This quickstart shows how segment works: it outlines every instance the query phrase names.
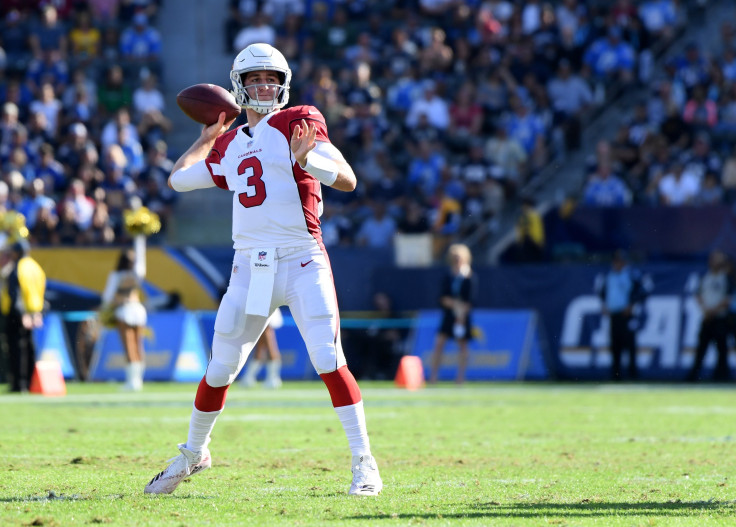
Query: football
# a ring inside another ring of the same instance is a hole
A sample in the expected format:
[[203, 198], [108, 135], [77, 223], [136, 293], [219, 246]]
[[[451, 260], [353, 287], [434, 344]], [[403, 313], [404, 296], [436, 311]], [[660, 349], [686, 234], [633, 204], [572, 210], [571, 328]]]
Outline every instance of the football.
[[203, 83], [190, 86], [177, 93], [177, 104], [186, 115], [195, 121], [206, 125], [210, 125], [216, 122], [220, 113], [224, 111], [226, 115], [225, 123], [240, 116], [241, 108], [236, 102], [234, 97], [230, 92], [218, 85]]

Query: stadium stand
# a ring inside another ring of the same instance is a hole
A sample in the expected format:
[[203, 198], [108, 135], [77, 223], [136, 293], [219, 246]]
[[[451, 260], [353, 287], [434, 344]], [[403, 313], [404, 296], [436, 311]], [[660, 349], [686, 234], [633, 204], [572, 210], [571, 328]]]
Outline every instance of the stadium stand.
[[[687, 167], [698, 165], [702, 176], [726, 164], [723, 149], [734, 133], [734, 51], [727, 46], [712, 59], [694, 47], [667, 64], [666, 76], [652, 79], [657, 61], [682, 31], [684, 20], [704, 4], [700, 1], [651, 0], [640, 3], [595, 0], [523, 1], [489, 0], [445, 1], [231, 0], [222, 15], [218, 60], [229, 64], [235, 49], [252, 40], [271, 40], [285, 54], [293, 69], [292, 100], [320, 106], [327, 119], [332, 140], [353, 162], [361, 185], [351, 195], [324, 189], [329, 207], [324, 219], [327, 243], [346, 246], [367, 243], [378, 213], [385, 231], [432, 233], [435, 257], [451, 242], [467, 241], [479, 251], [486, 248], [504, 228], [503, 219], [543, 174], [581, 148], [584, 129], [600, 111], [630, 89], [657, 84], [651, 96], [611, 142], [610, 167], [621, 176], [634, 202], [661, 200], [662, 192], [649, 181], [669, 168], [674, 156], [659, 152], [678, 144], [677, 158]], [[162, 217], [163, 229], [150, 242], [177, 241], [169, 226], [178, 213], [177, 198], [165, 185], [167, 169], [186, 143], [173, 136], [175, 106], [162, 103], [172, 98], [172, 86], [166, 86], [167, 44], [159, 28], [163, 0], [1, 2], [2, 30], [0, 149], [3, 182], [9, 187], [4, 207], [28, 212], [32, 244], [128, 244], [121, 214], [136, 197]], [[702, 145], [678, 137], [682, 127], [698, 127]], [[696, 199], [713, 201], [721, 185], [709, 175], [710, 187]], [[385, 243], [391, 236], [372, 233], [370, 243]], [[733, 29], [723, 25], [724, 37], [733, 42]], [[592, 160], [589, 173], [602, 162]], [[662, 133], [648, 133], [656, 124]]]

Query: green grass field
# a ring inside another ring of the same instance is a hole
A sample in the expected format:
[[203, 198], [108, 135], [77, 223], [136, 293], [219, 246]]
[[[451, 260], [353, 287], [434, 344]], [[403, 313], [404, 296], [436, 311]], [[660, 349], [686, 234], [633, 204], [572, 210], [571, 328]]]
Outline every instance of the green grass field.
[[120, 393], [120, 384], [69, 384], [66, 398], [46, 398], [34, 395], [0, 395], [0, 445], [5, 461], [0, 480], [0, 526], [136, 525], [207, 526], [242, 525], [407, 525], [542, 526], [546, 525], [665, 526], [736, 525], [736, 392], [728, 386], [476, 384], [459, 387], [448, 384], [412, 392], [396, 389], [391, 384], [361, 382], [373, 447], [386, 487], [378, 498], [348, 497], [350, 453], [324, 386], [316, 383], [288, 383], [278, 391], [233, 387], [212, 439], [213, 468], [184, 482], [172, 496], [143, 496], [143, 486], [177, 454], [176, 443], [185, 441], [195, 385], [149, 383], [141, 394]]

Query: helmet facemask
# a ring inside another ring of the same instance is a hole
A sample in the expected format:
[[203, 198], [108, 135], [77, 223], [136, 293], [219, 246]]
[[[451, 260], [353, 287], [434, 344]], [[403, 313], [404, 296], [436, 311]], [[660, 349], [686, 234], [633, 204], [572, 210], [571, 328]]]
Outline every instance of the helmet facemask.
[[[283, 107], [288, 103], [289, 93], [289, 88], [287, 76], [284, 72], [262, 68], [243, 70], [232, 70], [230, 76], [234, 89], [233, 94], [238, 104], [242, 107], [249, 108], [258, 113], [267, 114]], [[247, 74], [252, 71], [267, 71], [276, 73], [279, 78], [280, 84], [246, 84], [246, 80]], [[274, 93], [273, 97], [268, 99], [260, 100], [258, 92], [265, 86], [272, 88]]]
[[[257, 43], [250, 45], [241, 51], [235, 59], [230, 74], [231, 81], [234, 89], [233, 93], [238, 104], [244, 108], [249, 108], [258, 113], [267, 114], [283, 107], [288, 103], [290, 82], [292, 74], [285, 57], [273, 46], [263, 43]], [[247, 73], [255, 71], [265, 71], [277, 74], [280, 84], [272, 85], [275, 89], [275, 97], [271, 100], [259, 100], [257, 95], [258, 85], [246, 86], [245, 81]], [[252, 97], [248, 94], [247, 89], [251, 89]]]

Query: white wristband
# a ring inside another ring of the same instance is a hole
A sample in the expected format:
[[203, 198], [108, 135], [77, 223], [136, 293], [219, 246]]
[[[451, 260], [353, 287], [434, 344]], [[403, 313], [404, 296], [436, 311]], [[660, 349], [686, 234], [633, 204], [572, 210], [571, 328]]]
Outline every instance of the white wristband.
[[322, 183], [328, 186], [332, 186], [336, 180], [338, 175], [338, 170], [337, 163], [331, 159], [316, 153], [314, 151], [310, 151], [307, 155], [306, 165], [302, 167], [302, 168]]

